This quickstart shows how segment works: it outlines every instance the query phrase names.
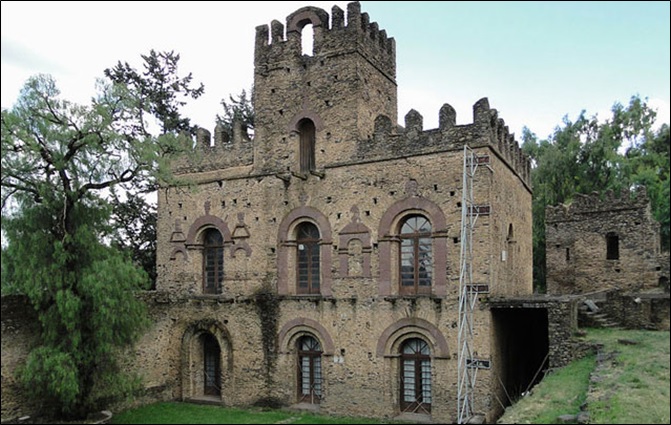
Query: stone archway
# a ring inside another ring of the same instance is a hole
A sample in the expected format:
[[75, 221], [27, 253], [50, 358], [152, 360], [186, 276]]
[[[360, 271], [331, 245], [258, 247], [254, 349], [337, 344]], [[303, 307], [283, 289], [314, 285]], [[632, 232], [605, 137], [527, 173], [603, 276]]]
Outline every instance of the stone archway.
[[207, 398], [217, 398], [224, 401], [231, 385], [232, 355], [232, 350], [229, 333], [222, 323], [218, 321], [205, 319], [194, 323], [187, 328], [183, 335], [181, 349], [181, 378], [182, 400], [191, 400]]

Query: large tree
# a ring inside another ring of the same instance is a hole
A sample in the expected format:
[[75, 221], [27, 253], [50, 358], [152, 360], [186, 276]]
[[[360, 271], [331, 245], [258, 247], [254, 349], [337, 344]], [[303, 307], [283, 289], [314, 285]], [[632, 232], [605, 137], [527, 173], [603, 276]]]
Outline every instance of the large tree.
[[2, 226], [7, 242], [2, 254], [2, 288], [27, 295], [36, 312], [42, 329], [36, 346], [30, 353], [21, 377], [33, 395], [54, 412], [63, 415], [81, 416], [98, 407], [98, 403], [126, 392], [132, 381], [119, 372], [115, 357], [118, 351], [132, 343], [139, 334], [145, 321], [142, 305], [133, 294], [148, 283], [147, 275], [125, 255], [104, 241], [111, 241], [112, 229], [109, 225], [111, 207], [105, 198], [106, 192], [118, 185], [157, 179], [169, 180], [169, 153], [182, 151], [189, 143], [171, 134], [155, 137], [137, 132], [143, 119], [141, 98], [120, 85], [99, 84], [99, 92], [88, 106], [77, 105], [62, 99], [52, 77], [41, 75], [29, 79], [14, 107], [2, 111], [1, 140]]
[[658, 131], [653, 130], [656, 114], [640, 97], [634, 96], [626, 107], [617, 102], [611, 109], [612, 115], [604, 120], [594, 116], [588, 118], [583, 110], [574, 122], [565, 117], [562, 123], [547, 140], [540, 140], [525, 127], [522, 135], [523, 149], [530, 157], [533, 165], [531, 174], [534, 193], [533, 208], [534, 284], [537, 289], [545, 290], [545, 206], [569, 203], [577, 193], [603, 193], [609, 190], [618, 191], [642, 185], [646, 187], [651, 200], [653, 214], [661, 224], [662, 247], [668, 250], [669, 244], [669, 129], [664, 125]]
[[[187, 117], [183, 116], [181, 110], [187, 99], [196, 99], [204, 93], [204, 84], [194, 84], [192, 73], [182, 77], [179, 74], [180, 55], [173, 52], [158, 52], [152, 49], [147, 55], [141, 55], [143, 62], [141, 72], [128, 63], [119, 61], [117, 65], [104, 71], [105, 76], [113, 83], [122, 86], [136, 96], [138, 119], [126, 128], [126, 132], [131, 132], [133, 137], [148, 137], [152, 135], [176, 135], [181, 132], [192, 134], [196, 131]], [[144, 180], [141, 185], [124, 185], [123, 190], [114, 192], [111, 200], [113, 207], [112, 219], [116, 230], [113, 239], [115, 245], [129, 252], [134, 261], [141, 265], [150, 277], [151, 287], [155, 289], [156, 273], [156, 229], [157, 215], [155, 205], [147, 200], [147, 196], [157, 189], [157, 182], [153, 180]]]

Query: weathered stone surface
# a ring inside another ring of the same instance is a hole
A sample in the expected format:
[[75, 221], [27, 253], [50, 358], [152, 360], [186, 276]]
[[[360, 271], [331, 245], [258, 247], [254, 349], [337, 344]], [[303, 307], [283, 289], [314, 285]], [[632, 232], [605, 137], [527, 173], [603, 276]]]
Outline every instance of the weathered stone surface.
[[565, 414], [566, 415], [561, 415], [557, 417], [557, 423], [575, 423], [577, 418], [577, 415]]
[[579, 424], [586, 424], [590, 423], [590, 416], [589, 412], [583, 411], [582, 411], [577, 415], [576, 420], [576, 422]]
[[659, 225], [652, 217], [646, 190], [642, 188], [632, 193], [626, 192], [616, 195], [609, 191], [602, 199], [598, 194], [577, 195], [570, 206], [547, 206], [546, 211], [546, 244], [547, 288], [549, 294], [573, 294], [618, 289], [629, 292], [639, 292], [659, 287], [669, 276], [669, 254], [660, 253]]
[[[237, 123], [230, 141], [215, 127], [213, 144], [209, 131], [199, 131], [196, 158], [176, 162], [175, 172], [194, 183], [195, 191], [163, 186], [158, 194], [157, 290], [143, 295], [154, 323], [133, 352], [123, 359], [126, 368], [141, 373], [149, 394], [156, 399], [205, 399], [205, 347], [210, 340], [219, 348], [220, 394], [213, 399], [227, 405], [250, 405], [265, 399], [292, 405], [299, 401], [297, 340], [307, 334], [317, 339], [321, 349], [321, 412], [391, 418], [401, 413], [401, 349], [405, 342], [416, 337], [427, 343], [430, 361], [431, 397], [430, 420], [441, 423], [455, 422], [457, 393], [458, 314], [464, 145], [475, 151], [479, 166], [473, 182], [475, 203], [481, 212], [473, 236], [473, 281], [488, 288], [492, 296], [529, 295], [532, 291], [531, 193], [528, 162], [502, 120], [483, 98], [473, 106], [473, 124], [456, 125], [456, 112], [447, 104], [440, 111], [440, 129], [423, 129], [422, 118], [416, 111], [407, 115], [407, 129], [397, 124], [395, 42], [352, 2], [348, 7], [346, 25], [340, 9], [335, 9], [332, 29], [327, 12], [315, 7], [303, 7], [287, 17], [286, 26], [278, 21], [257, 27], [253, 100], [256, 116], [253, 138]], [[432, 254], [432, 282], [426, 293], [403, 295], [400, 284], [401, 221], [419, 214], [432, 224], [427, 238]], [[308, 221], [319, 229], [319, 293], [299, 295], [296, 282], [297, 226]], [[212, 295], [204, 291], [204, 232], [215, 228], [223, 237], [223, 279]], [[478, 303], [473, 316], [473, 344], [479, 359], [490, 360], [494, 352], [490, 310]], [[474, 395], [474, 409], [491, 421], [500, 408], [491, 394], [498, 382], [491, 369], [481, 369]], [[301, 54], [301, 29], [311, 23], [315, 32], [313, 55]], [[314, 128], [313, 163], [305, 167], [307, 136], [311, 124]], [[3, 377], [5, 372], [5, 320], [3, 312]], [[3, 378], [3, 418], [5, 410]]]

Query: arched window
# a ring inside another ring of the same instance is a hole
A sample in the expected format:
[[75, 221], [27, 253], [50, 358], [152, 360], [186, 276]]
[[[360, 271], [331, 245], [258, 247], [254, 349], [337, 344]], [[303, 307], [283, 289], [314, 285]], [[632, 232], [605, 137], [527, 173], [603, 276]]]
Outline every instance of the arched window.
[[322, 349], [317, 339], [309, 335], [305, 335], [300, 338], [297, 343], [298, 363], [298, 402], [305, 402], [313, 404], [319, 404], [322, 394], [322, 368], [321, 361]]
[[401, 347], [401, 386], [400, 390], [401, 410], [403, 412], [424, 413], [428, 414], [431, 410], [431, 365], [430, 350], [428, 345], [424, 340], [417, 338], [406, 340]]
[[316, 130], [315, 125], [312, 120], [305, 118], [298, 123], [298, 129], [300, 136], [300, 169], [301, 173], [308, 173], [316, 169], [315, 152], [315, 148]]
[[297, 294], [320, 294], [320, 245], [319, 247], [320, 236], [318, 228], [312, 223], [308, 222], [302, 222], [297, 228], [296, 246], [297, 250], [296, 260]]
[[203, 379], [204, 385], [204, 394], [217, 396], [221, 395], [221, 372], [220, 368], [221, 352], [219, 345], [217, 341], [212, 334], [207, 333], [202, 335], [203, 347], [203, 367], [204, 375]]
[[301, 31], [301, 51], [302, 55], [313, 56], [314, 52], [314, 29], [312, 24], [307, 24], [309, 25], [305, 25]]
[[433, 265], [431, 229], [431, 224], [425, 217], [418, 215], [413, 215], [408, 217], [401, 223], [400, 232], [400, 238], [401, 242], [400, 251], [400, 269], [399, 273], [400, 277], [400, 294], [431, 294], [432, 271]]
[[606, 235], [607, 249], [607, 260], [615, 260], [619, 259], [619, 236], [615, 233], [611, 232]]
[[224, 266], [224, 243], [222, 235], [218, 230], [210, 228], [205, 231], [203, 238], [203, 292], [209, 294], [215, 294], [220, 293], [221, 285], [223, 280]]

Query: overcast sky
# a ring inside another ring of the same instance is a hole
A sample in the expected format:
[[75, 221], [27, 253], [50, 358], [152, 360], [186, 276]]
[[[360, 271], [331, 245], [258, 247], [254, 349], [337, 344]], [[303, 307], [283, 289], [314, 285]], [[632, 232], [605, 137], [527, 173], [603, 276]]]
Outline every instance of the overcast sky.
[[[457, 124], [471, 123], [473, 103], [485, 96], [519, 138], [524, 125], [543, 138], [548, 136], [565, 115], [574, 120], [581, 110], [604, 117], [616, 101], [626, 105], [633, 94], [646, 98], [659, 112], [658, 122], [669, 123], [670, 85], [670, 2], [362, 2], [362, 9], [396, 40], [399, 122], [412, 107], [424, 116], [425, 128], [437, 127], [439, 106], [449, 102], [457, 111]], [[2, 58], [1, 62], [2, 108], [11, 107], [28, 77], [38, 73], [53, 74], [65, 98], [86, 104], [94, 93], [95, 79], [103, 76], [103, 70], [123, 60], [140, 69], [142, 65], [141, 55], [151, 50], [174, 51], [181, 55], [180, 68], [182, 75], [192, 72], [195, 81], [205, 83], [206, 94], [191, 103], [185, 111], [195, 124], [213, 129], [215, 115], [222, 112], [220, 100], [252, 86], [255, 26], [277, 19], [284, 23], [286, 16], [302, 6], [313, 5], [329, 11], [335, 3], [345, 10], [347, 2], [229, 2], [139, 2], [1, 2]]]

